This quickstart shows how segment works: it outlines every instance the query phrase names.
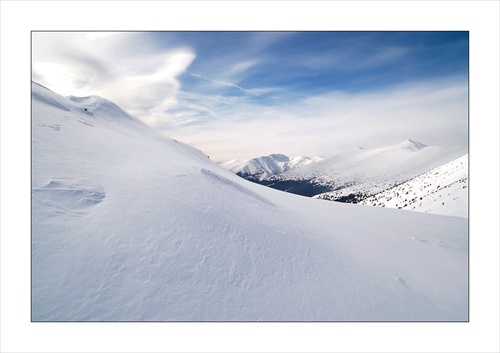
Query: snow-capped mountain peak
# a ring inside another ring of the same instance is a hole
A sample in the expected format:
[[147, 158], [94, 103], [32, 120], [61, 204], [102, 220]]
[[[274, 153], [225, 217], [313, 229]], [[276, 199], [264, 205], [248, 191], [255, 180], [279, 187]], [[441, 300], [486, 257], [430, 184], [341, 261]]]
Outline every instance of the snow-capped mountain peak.
[[410, 139], [408, 139], [404, 141], [398, 146], [402, 149], [406, 149], [411, 151], [414, 152], [418, 151], [426, 147], [428, 147], [424, 144]]
[[327, 158], [316, 158], [300, 157], [290, 158], [280, 155], [281, 160], [289, 160], [285, 163], [277, 162], [276, 154], [232, 164], [228, 163], [223, 166], [246, 179], [277, 189], [305, 196], [329, 200], [355, 203], [391, 187], [402, 183], [418, 175], [464, 155], [467, 152], [459, 148], [444, 148], [437, 146], [429, 146], [409, 138], [397, 144], [377, 148], [365, 149], [358, 147], [346, 152], [337, 154]]
[[253, 178], [257, 180], [262, 180], [271, 176], [286, 172], [295, 168], [323, 160], [323, 158], [318, 156], [310, 157], [303, 156], [289, 157], [283, 154], [271, 154], [269, 155], [263, 156], [251, 159], [239, 160], [232, 160], [221, 163], [221, 166], [240, 176]]
[[[269, 157], [269, 158], [279, 162], [286, 163], [290, 161], [290, 158], [287, 156], [283, 154], [271, 154], [265, 157]], [[263, 158], [262, 156], [261, 158]]]

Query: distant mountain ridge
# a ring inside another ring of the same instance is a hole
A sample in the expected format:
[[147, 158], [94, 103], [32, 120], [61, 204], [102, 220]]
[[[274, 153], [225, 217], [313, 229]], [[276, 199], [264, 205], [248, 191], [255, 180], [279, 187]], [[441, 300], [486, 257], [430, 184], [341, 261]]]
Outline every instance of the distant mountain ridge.
[[280, 190], [305, 196], [340, 202], [359, 203], [364, 199], [403, 183], [434, 168], [441, 166], [463, 156], [467, 151], [457, 148], [444, 148], [437, 146], [430, 146], [411, 139], [407, 139], [397, 144], [370, 149], [356, 148], [350, 151], [312, 162], [300, 164], [287, 170], [276, 168], [269, 172], [262, 172], [263, 168], [259, 169], [256, 162], [269, 161], [263, 157], [253, 159], [251, 163], [240, 162], [237, 169], [228, 168], [229, 161], [223, 166], [248, 180]]
[[428, 146], [424, 144], [416, 141], [413, 141], [412, 139], [408, 139], [399, 144], [400, 148], [405, 149], [407, 149], [411, 151], [417, 151], [427, 147]]
[[263, 180], [274, 175], [283, 173], [295, 168], [317, 162], [323, 160], [323, 157], [316, 156], [310, 157], [303, 156], [289, 157], [283, 154], [272, 154], [263, 156], [251, 159], [236, 159], [221, 163], [223, 167], [242, 177], [254, 180]]

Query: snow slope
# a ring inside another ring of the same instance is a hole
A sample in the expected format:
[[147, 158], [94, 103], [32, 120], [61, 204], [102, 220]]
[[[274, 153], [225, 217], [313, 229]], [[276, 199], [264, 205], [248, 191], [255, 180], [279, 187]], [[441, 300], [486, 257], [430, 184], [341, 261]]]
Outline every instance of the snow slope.
[[408, 181], [372, 196], [358, 203], [362, 204], [412, 210], [416, 211], [447, 215], [452, 215], [468, 218], [468, 154], [444, 165], [433, 169], [414, 178]]
[[272, 181], [277, 185], [281, 183], [288, 183], [292, 180], [299, 181], [308, 181], [317, 185], [325, 185], [333, 190], [315, 196], [322, 199], [347, 201], [348, 197], [364, 198], [406, 181], [420, 174], [458, 158], [466, 153], [460, 149], [445, 149], [438, 146], [428, 146], [409, 139], [395, 145], [365, 150], [360, 148], [328, 158], [322, 161], [270, 177], [267, 181]]
[[309, 157], [303, 156], [289, 157], [282, 154], [271, 154], [269, 155], [251, 159], [236, 159], [221, 163], [220, 165], [234, 173], [246, 178], [249, 177], [259, 180], [265, 179], [273, 175], [279, 174], [290, 170], [299, 167], [323, 160], [323, 158], [318, 156]]
[[255, 321], [468, 321], [468, 223], [466, 219], [323, 201], [291, 195], [248, 182], [211, 161], [200, 151], [158, 133], [105, 99], [95, 97], [66, 99], [34, 82], [32, 92], [32, 321]]

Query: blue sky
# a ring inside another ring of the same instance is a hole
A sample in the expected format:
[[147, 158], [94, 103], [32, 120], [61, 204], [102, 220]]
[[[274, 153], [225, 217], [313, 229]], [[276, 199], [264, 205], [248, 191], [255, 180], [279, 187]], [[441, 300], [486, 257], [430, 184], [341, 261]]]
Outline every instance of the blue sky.
[[112, 100], [126, 110], [169, 136], [193, 145], [218, 161], [236, 158], [250, 158], [271, 153], [284, 153], [290, 155], [327, 155], [347, 150], [356, 146], [373, 147], [394, 144], [409, 138], [431, 145], [467, 147], [468, 141], [468, 65], [469, 38], [466, 32], [125, 32], [32, 32], [32, 75], [34, 80], [61, 94], [82, 96], [96, 94]]

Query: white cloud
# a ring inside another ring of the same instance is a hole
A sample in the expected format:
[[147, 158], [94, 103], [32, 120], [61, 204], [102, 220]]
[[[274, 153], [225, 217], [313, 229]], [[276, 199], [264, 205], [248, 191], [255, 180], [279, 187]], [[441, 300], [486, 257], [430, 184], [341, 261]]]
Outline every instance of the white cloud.
[[192, 75], [192, 76], [198, 78], [206, 80], [218, 85], [233, 87], [238, 89], [245, 93], [256, 96], [260, 96], [259, 95], [248, 90], [238, 85], [231, 83], [212, 79], [198, 74], [192, 73], [189, 74]]
[[77, 33], [51, 32], [34, 32], [32, 40], [33, 50], [33, 79], [62, 94], [83, 96], [96, 94], [111, 100], [130, 113], [152, 124], [165, 123], [168, 118], [164, 111], [176, 105], [176, 95], [180, 87], [177, 77], [184, 72], [195, 58], [195, 54], [191, 49], [182, 47], [168, 50], [160, 50], [141, 32], [122, 33], [106, 32]]
[[368, 148], [396, 143], [411, 138], [429, 145], [452, 146], [466, 146], [468, 133], [467, 80], [454, 79], [393, 87], [382, 91], [355, 93], [334, 92], [277, 106], [258, 106], [243, 97], [234, 98], [237, 104], [219, 104], [205, 97], [197, 96], [201, 106], [216, 112], [216, 117], [193, 125], [165, 130], [166, 134], [195, 145], [216, 160], [221, 161], [237, 158], [250, 158], [271, 153], [284, 153], [292, 156], [300, 154], [331, 154], [350, 149], [359, 145]]
[[226, 75], [229, 77], [233, 77], [241, 74], [244, 73], [251, 68], [259, 64], [259, 60], [255, 59], [251, 59], [253, 60], [246, 60], [239, 62], [236, 63], [227, 68], [226, 69]]

